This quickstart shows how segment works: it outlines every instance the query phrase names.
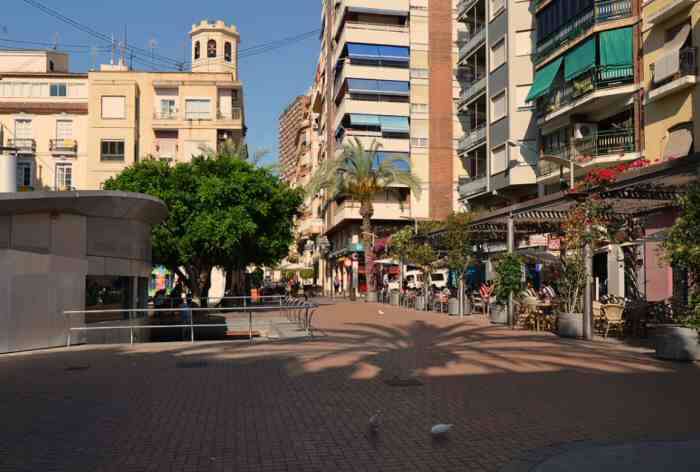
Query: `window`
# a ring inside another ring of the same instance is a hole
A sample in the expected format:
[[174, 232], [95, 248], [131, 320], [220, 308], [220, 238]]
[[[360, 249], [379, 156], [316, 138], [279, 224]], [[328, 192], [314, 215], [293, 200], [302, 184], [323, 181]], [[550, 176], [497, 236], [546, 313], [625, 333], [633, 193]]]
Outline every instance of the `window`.
[[186, 120], [204, 120], [211, 119], [211, 101], [208, 99], [187, 99], [186, 102]]
[[16, 167], [17, 173], [17, 183], [18, 189], [24, 187], [32, 187], [32, 164], [29, 162], [18, 162]]
[[53, 60], [49, 60], [49, 70], [50, 72], [54, 72], [55, 69], [55, 65]]
[[200, 58], [201, 53], [200, 42], [198, 41], [196, 41], [194, 45], [194, 59], [196, 60]]
[[125, 110], [126, 106], [126, 100], [124, 96], [101, 96], [101, 115], [102, 119], [124, 119], [126, 116]]
[[15, 139], [20, 140], [33, 138], [32, 131], [32, 121], [29, 119], [15, 119]]
[[231, 89], [231, 97], [232, 103], [234, 103], [238, 102], [239, 92], [237, 89], [233, 89], [232, 91]]
[[533, 102], [527, 102], [526, 99], [528, 95], [529, 91], [533, 84], [527, 84], [523, 85], [516, 85], [516, 105], [520, 110], [520, 108], [525, 109], [529, 109], [533, 108]]
[[506, 60], [506, 49], [505, 36], [504, 38], [495, 43], [491, 47], [491, 53], [490, 62], [491, 66], [490, 70], [494, 70], [504, 64]]
[[429, 69], [417, 68], [412, 68], [410, 71], [411, 78], [429, 78]]
[[232, 46], [230, 42], [225, 42], [224, 54], [224, 58], [226, 62], [232, 62]]
[[160, 104], [160, 119], [172, 119], [176, 117], [177, 110], [176, 109], [176, 101], [173, 99], [161, 99]]
[[59, 84], [61, 83], [57, 84], [51, 84], [50, 87], [50, 96], [55, 97], [66, 97], [67, 95], [67, 87], [65, 83]]
[[72, 164], [68, 163], [57, 163], [55, 169], [55, 184], [56, 190], [69, 190], [73, 188], [72, 181]]
[[124, 161], [125, 157], [124, 155], [125, 145], [124, 140], [101, 140], [101, 150], [100, 161]]
[[428, 147], [428, 138], [411, 138], [411, 146], [414, 147], [419, 147], [424, 148]]
[[214, 39], [210, 39], [207, 43], [207, 57], [210, 58], [215, 58], [217, 54], [217, 50], [216, 52], [217, 47], [216, 42]]
[[428, 111], [428, 106], [427, 104], [413, 103], [411, 105], [411, 113], [427, 113]]
[[491, 97], [491, 121], [493, 122], [498, 120], [506, 116], [507, 112], [507, 99], [506, 92], [505, 90]]
[[506, 145], [503, 145], [496, 147], [491, 150], [491, 158], [492, 174], [496, 175], [495, 174], [506, 171], [508, 168]]
[[516, 31], [515, 41], [516, 55], [519, 56], [527, 56], [532, 54], [534, 42], [534, 34], [532, 30], [526, 30], [522, 31]]

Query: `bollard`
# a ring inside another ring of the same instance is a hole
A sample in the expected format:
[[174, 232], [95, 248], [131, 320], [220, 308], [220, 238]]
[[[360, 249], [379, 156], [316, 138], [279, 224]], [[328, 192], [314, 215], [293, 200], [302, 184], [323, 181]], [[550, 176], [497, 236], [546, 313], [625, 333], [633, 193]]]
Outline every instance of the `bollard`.
[[194, 329], [193, 316], [191, 313], [190, 319], [191, 337], [191, 342], [193, 345], [195, 341], [194, 334]]
[[250, 311], [249, 314], [249, 339], [252, 344], [253, 338], [252, 319], [252, 311]]

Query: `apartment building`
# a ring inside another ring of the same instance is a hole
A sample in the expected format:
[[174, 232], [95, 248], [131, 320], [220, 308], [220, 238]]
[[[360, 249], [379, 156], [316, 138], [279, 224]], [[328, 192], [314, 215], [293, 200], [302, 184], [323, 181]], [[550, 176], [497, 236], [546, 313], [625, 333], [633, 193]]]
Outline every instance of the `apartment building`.
[[[64, 190], [85, 185], [86, 176], [79, 165], [87, 159], [88, 97], [88, 75], [69, 72], [69, 55], [55, 51], [19, 51], [5, 50], [0, 52], [0, 148], [0, 152], [16, 169], [16, 185], [18, 191], [43, 190]], [[5, 170], [13, 173], [11, 166]]]
[[700, 123], [694, 116], [700, 105], [700, 97], [697, 90], [697, 50], [700, 43], [696, 28], [700, 14], [700, 6], [694, 0], [648, 0], [643, 3], [642, 11], [643, 79], [645, 93], [644, 131], [645, 135], [645, 156], [649, 161], [665, 160], [683, 157], [698, 151], [693, 136], [698, 136]]
[[171, 162], [186, 161], [208, 149], [215, 150], [224, 141], [243, 142], [245, 134], [244, 106], [242, 85], [238, 78], [238, 48], [240, 36], [236, 28], [221, 21], [214, 22], [202, 21], [191, 28], [191, 70], [187, 72], [145, 72], [129, 70], [123, 58], [116, 64], [108, 64], [86, 74], [69, 73], [67, 54], [51, 51], [3, 51], [0, 55], [0, 118], [5, 152], [11, 153], [17, 164], [17, 185], [20, 190], [43, 189], [99, 189], [105, 181], [141, 158], [156, 158]]
[[[318, 114], [319, 160], [337, 158], [345, 143], [357, 139], [367, 146], [374, 140], [381, 144], [379, 160], [391, 156], [403, 156], [410, 162], [410, 169], [422, 182], [422, 191], [415, 194], [404, 188], [394, 192], [375, 196], [373, 222], [377, 239], [415, 219], [442, 219], [459, 206], [457, 186], [459, 176], [467, 174], [456, 154], [456, 137], [462, 130], [454, 107], [459, 88], [453, 71], [457, 58], [457, 30], [453, 0], [336, 0], [323, 1], [321, 46], [317, 72], [311, 95], [311, 110]], [[359, 204], [348, 200], [326, 201], [323, 208], [324, 232], [330, 243], [329, 258], [340, 264], [345, 254], [361, 252]]]
[[304, 118], [304, 114], [309, 108], [309, 103], [310, 97], [304, 95], [300, 95], [291, 102], [279, 117], [278, 146], [278, 160], [280, 168], [280, 174], [282, 179], [288, 182], [293, 182], [297, 166], [297, 144], [299, 132]]
[[142, 72], [130, 70], [123, 64], [101, 66], [101, 70], [89, 72], [89, 131], [87, 185], [91, 188], [99, 188], [104, 181], [140, 159], [148, 157], [174, 162], [190, 160], [193, 155], [199, 155], [206, 149], [216, 150], [221, 143], [231, 139], [235, 143], [242, 143], [245, 135], [244, 109], [242, 83], [238, 80], [238, 49], [240, 36], [235, 26], [219, 21], [213, 23], [203, 21], [193, 26], [189, 33], [192, 43], [191, 72]]
[[538, 181], [540, 194], [548, 194], [560, 191], [594, 167], [612, 166], [636, 160], [642, 156], [643, 146], [642, 115], [643, 97], [641, 61], [636, 51], [640, 50], [639, 4], [637, 0], [546, 0], [534, 2], [536, 27], [534, 52], [535, 74], [533, 82], [524, 101], [533, 105], [539, 131], [539, 152]]
[[534, 31], [533, 2], [518, 0], [460, 0], [457, 5], [457, 15], [460, 43], [456, 72], [461, 89], [457, 104], [462, 130], [459, 136], [458, 154], [469, 174], [460, 179], [459, 194], [466, 206], [474, 210], [503, 206], [537, 196], [537, 131], [532, 107], [524, 100], [533, 82], [533, 59]]

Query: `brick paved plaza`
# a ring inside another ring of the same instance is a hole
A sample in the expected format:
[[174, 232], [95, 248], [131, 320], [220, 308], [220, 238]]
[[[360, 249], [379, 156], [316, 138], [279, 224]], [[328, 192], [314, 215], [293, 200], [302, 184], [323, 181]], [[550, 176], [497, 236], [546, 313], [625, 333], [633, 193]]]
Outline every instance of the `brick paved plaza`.
[[[154, 344], [130, 346], [91, 346], [0, 356], [0, 471], [375, 471], [459, 471], [500, 470], [519, 459], [536, 457], [542, 449], [578, 441], [617, 441], [698, 437], [700, 414], [696, 405], [700, 381], [697, 365], [656, 361], [648, 351], [612, 341], [588, 343], [492, 326], [478, 318], [458, 318], [362, 303], [322, 306], [315, 320], [315, 339], [245, 343]], [[456, 425], [447, 439], [438, 442], [429, 436], [430, 426], [440, 421]], [[367, 419], [380, 408], [385, 421], [376, 437], [367, 432]]]

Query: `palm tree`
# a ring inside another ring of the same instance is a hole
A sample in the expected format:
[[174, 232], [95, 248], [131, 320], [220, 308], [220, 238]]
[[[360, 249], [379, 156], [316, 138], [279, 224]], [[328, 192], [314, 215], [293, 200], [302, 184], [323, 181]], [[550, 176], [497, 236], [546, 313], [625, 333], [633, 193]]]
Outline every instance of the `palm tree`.
[[369, 147], [365, 148], [359, 139], [355, 138], [354, 142], [345, 144], [341, 158], [327, 160], [316, 171], [308, 186], [308, 194], [313, 197], [324, 189], [328, 199], [348, 198], [360, 203], [360, 215], [362, 219], [361, 231], [365, 251], [365, 265], [368, 276], [368, 286], [371, 291], [375, 289], [371, 266], [372, 256], [372, 234], [371, 219], [374, 213], [373, 200], [378, 192], [387, 191], [398, 195], [400, 186], [407, 187], [418, 196], [421, 190], [420, 180], [409, 171], [403, 170], [409, 163], [402, 157], [394, 155], [381, 160], [379, 154], [380, 144], [373, 140]]

